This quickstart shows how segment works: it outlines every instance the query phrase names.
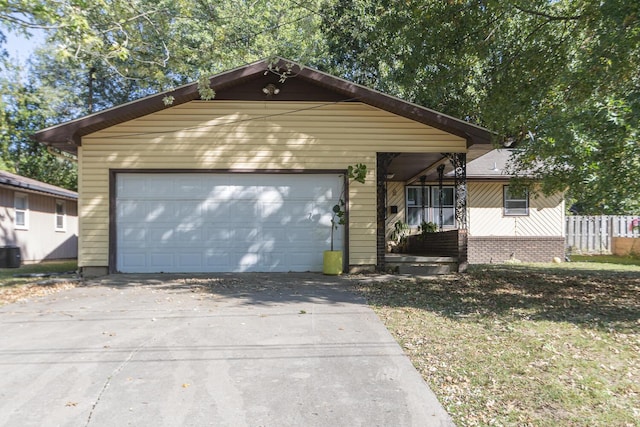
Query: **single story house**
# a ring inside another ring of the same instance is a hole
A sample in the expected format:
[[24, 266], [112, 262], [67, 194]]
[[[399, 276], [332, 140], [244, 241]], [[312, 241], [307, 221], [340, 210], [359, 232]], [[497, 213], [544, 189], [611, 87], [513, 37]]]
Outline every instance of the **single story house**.
[[[466, 242], [467, 260], [469, 264], [493, 263], [515, 260], [526, 262], [550, 262], [555, 256], [564, 260], [565, 246], [565, 209], [564, 196], [561, 192], [550, 196], [539, 194], [532, 196], [527, 190], [520, 194], [510, 190], [509, 182], [511, 177], [507, 172], [507, 165], [513, 150], [509, 149], [495, 149], [466, 164], [467, 192], [467, 223]], [[389, 209], [386, 224], [387, 234], [390, 238], [397, 222], [401, 221], [411, 227], [411, 233], [417, 233], [422, 221], [435, 223], [443, 232], [460, 229], [455, 214], [456, 191], [453, 172], [442, 172], [442, 181], [437, 174], [438, 163], [408, 180], [399, 181], [392, 176], [387, 184], [387, 194]], [[430, 255], [442, 255], [442, 248], [435, 247], [426, 249]]]
[[76, 192], [4, 171], [0, 171], [0, 247], [19, 247], [21, 261], [25, 263], [35, 263], [48, 260], [71, 259], [77, 258], [78, 239], [77, 196]]
[[[275, 63], [263, 60], [213, 76], [209, 81], [216, 96], [210, 100], [201, 99], [196, 82], [39, 131], [35, 140], [78, 157], [79, 167], [80, 220], [79, 267], [86, 276], [118, 272], [167, 272], [322, 271], [322, 252], [330, 247], [332, 208], [341, 199], [346, 202], [346, 223], [335, 231], [335, 246], [344, 250], [344, 269], [354, 271], [385, 267], [388, 178], [394, 176], [395, 183], [409, 183], [435, 166], [445, 164], [446, 174], [454, 170], [456, 228], [467, 230], [466, 165], [492, 150], [492, 134], [486, 129], [281, 58]], [[345, 176], [348, 166], [362, 163], [368, 168], [365, 183], [351, 182]], [[292, 70], [285, 80], [279, 70]]]

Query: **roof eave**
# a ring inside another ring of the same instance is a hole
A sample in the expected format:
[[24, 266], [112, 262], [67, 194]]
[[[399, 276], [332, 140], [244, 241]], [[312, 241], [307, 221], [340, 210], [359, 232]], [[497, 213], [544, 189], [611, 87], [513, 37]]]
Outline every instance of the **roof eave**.
[[67, 200], [76, 201], [79, 197], [73, 192], [69, 192], [62, 190], [59, 191], [54, 189], [46, 189], [31, 185], [23, 184], [17, 184], [5, 182], [0, 182], [0, 187], [10, 188], [11, 189], [24, 192], [42, 194], [50, 197], [54, 197]]
[[[492, 133], [481, 127], [357, 84], [308, 67], [299, 66], [300, 70], [295, 75], [311, 82], [331, 89], [353, 99], [436, 128], [461, 137], [467, 141], [467, 147], [477, 144], [491, 144]], [[172, 107], [200, 98], [197, 83], [191, 83], [171, 90], [136, 100], [78, 119], [41, 130], [34, 135], [34, 139], [38, 142], [52, 146], [62, 151], [76, 155], [83, 136], [102, 129], [156, 112], [166, 108], [163, 100], [167, 97], [173, 97]], [[215, 75], [209, 79], [211, 88], [217, 91], [264, 73], [268, 70], [269, 64], [276, 67], [293, 62], [280, 57], [276, 63], [266, 60], [262, 60]]]

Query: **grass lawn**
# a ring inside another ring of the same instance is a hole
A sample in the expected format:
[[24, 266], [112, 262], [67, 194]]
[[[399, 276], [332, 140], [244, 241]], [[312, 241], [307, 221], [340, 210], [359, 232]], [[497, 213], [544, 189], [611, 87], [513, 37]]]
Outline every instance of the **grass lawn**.
[[587, 262], [602, 263], [618, 265], [633, 265], [640, 266], [640, 258], [631, 256], [623, 257], [612, 255], [572, 255], [571, 260], [575, 262]]
[[[42, 276], [36, 277], [16, 277], [16, 275], [21, 276], [32, 274], [38, 274], [42, 275], [52, 273], [57, 274], [51, 277], [69, 278], [74, 276], [77, 269], [77, 261], [62, 261], [58, 262], [48, 262], [37, 264], [24, 265], [19, 268], [4, 268], [0, 269], [0, 306], [9, 303], [33, 296], [42, 295], [73, 286], [68, 283], [60, 283], [43, 286], [36, 284], [46, 279]], [[59, 274], [61, 273], [72, 273], [70, 274]]]
[[361, 283], [359, 287], [453, 418], [457, 426], [493, 425], [516, 426], [640, 426], [640, 266], [581, 262], [556, 265], [508, 265], [474, 266], [467, 274], [412, 281], [399, 279], [385, 283]]

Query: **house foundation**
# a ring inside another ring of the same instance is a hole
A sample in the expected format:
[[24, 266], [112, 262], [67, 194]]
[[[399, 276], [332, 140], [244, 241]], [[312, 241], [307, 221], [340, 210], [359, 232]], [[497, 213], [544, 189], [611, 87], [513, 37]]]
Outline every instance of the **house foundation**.
[[519, 237], [497, 236], [469, 236], [467, 240], [468, 248], [468, 260], [469, 264], [479, 264], [500, 263], [511, 260], [518, 260], [524, 262], [552, 262], [553, 258], [557, 257], [564, 260], [565, 254], [565, 241], [564, 237]]

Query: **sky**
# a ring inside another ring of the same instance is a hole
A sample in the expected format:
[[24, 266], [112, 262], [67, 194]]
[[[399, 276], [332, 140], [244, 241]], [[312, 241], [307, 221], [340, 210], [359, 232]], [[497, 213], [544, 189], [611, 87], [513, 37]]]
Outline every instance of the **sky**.
[[35, 49], [44, 43], [44, 35], [43, 31], [35, 32], [29, 39], [22, 35], [17, 35], [11, 32], [5, 31], [4, 32], [7, 38], [7, 42], [5, 45], [6, 50], [11, 57], [18, 60], [23, 64], [24, 64]]

